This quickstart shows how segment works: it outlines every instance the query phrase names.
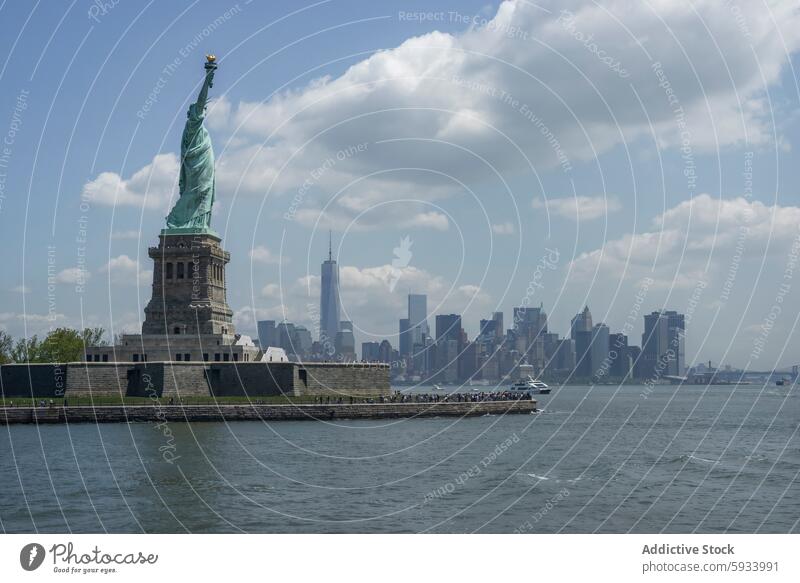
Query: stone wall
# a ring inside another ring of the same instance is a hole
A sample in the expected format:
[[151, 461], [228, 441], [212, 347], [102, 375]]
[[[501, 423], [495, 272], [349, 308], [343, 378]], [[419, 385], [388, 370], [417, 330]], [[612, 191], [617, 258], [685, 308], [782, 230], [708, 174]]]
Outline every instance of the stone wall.
[[163, 362], [162, 364], [164, 371], [163, 391], [160, 396], [167, 397], [175, 397], [210, 396], [209, 387], [206, 375], [206, 366], [202, 363]]
[[126, 396], [128, 385], [128, 372], [130, 368], [130, 363], [68, 363], [67, 368], [66, 396], [73, 397], [102, 396]]
[[17, 364], [0, 366], [0, 394], [6, 397], [27, 397], [31, 398], [62, 397], [66, 390], [67, 378], [67, 364], [38, 364], [32, 365]]
[[530, 414], [536, 410], [536, 401], [530, 400], [503, 401], [428, 403], [394, 403], [338, 405], [244, 405], [180, 406], [148, 405], [126, 406], [15, 408], [0, 408], [0, 424], [41, 423], [105, 423], [137, 421], [142, 422], [160, 422], [266, 420], [384, 419], [389, 418], [446, 416], [466, 417], [471, 416], [517, 414]]
[[345, 396], [349, 395], [360, 396], [377, 396], [390, 394], [389, 366], [384, 364], [368, 363], [305, 363], [296, 367], [294, 380], [298, 395], [304, 395]]
[[131, 396], [149, 397], [246, 396], [252, 397], [284, 395], [297, 396], [330, 396], [334, 397], [387, 395], [391, 393], [388, 366], [375, 364], [230, 362], [226, 363], [193, 362], [93, 363], [57, 364], [13, 364], [0, 366], [0, 392], [7, 397], [96, 397]]
[[292, 363], [257, 363], [214, 363], [207, 366], [207, 375], [211, 393], [215, 396], [247, 396], [251, 397], [287, 395], [298, 396], [295, 381], [297, 364]]

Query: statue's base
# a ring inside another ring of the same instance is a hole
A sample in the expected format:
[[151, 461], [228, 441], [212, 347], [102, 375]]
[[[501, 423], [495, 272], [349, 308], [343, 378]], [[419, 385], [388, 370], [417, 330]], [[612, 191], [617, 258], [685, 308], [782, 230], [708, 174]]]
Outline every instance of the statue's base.
[[179, 235], [197, 235], [210, 236], [217, 239], [218, 241], [222, 241], [220, 235], [210, 228], [204, 227], [188, 227], [184, 228], [169, 228], [163, 229], [159, 232], [162, 236]]
[[225, 268], [230, 259], [230, 254], [222, 248], [220, 238], [208, 228], [168, 228], [161, 231], [158, 246], [149, 247], [148, 254], [153, 261], [153, 282], [151, 299], [145, 308], [145, 320], [142, 325], [142, 335], [178, 336], [235, 335], [235, 328], [232, 322], [233, 313], [226, 300]]

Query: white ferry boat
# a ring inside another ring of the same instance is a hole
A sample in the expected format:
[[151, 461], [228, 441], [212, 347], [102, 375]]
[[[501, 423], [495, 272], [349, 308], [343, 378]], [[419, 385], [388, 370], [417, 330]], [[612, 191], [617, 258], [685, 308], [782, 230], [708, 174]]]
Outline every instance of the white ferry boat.
[[522, 391], [529, 392], [532, 394], [549, 394], [551, 390], [547, 384], [540, 380], [534, 379], [530, 375], [526, 379], [517, 381], [510, 386], [509, 391]]

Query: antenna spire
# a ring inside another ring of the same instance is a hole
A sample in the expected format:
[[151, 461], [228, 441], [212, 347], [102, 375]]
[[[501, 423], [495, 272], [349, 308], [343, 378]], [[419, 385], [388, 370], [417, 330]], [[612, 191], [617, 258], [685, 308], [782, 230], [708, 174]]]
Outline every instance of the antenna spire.
[[329, 261], [332, 261], [332, 230], [329, 230]]

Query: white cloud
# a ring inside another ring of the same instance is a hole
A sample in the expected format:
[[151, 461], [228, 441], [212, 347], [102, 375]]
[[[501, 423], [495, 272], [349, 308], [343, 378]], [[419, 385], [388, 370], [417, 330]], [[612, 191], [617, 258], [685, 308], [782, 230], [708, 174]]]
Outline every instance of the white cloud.
[[[641, 315], [655, 309], [666, 308], [692, 315], [691, 322], [687, 321], [687, 354], [690, 359], [723, 361], [741, 364], [755, 361], [752, 356], [756, 341], [766, 341], [766, 350], [756, 367], [767, 370], [773, 365], [790, 363], [791, 355], [800, 350], [800, 338], [794, 328], [795, 312], [787, 312], [789, 294], [795, 298], [797, 290], [791, 281], [800, 248], [800, 207], [769, 205], [741, 197], [722, 199], [703, 194], [675, 205], [653, 220], [649, 229], [609, 240], [599, 248], [580, 254], [571, 261], [564, 288], [574, 302], [573, 289], [589, 301], [594, 317], [622, 327], [639, 302], [641, 307], [633, 322], [640, 327]], [[759, 339], [771, 310], [770, 306], [777, 306], [781, 316], [767, 324], [769, 328], [766, 339]], [[776, 359], [788, 341], [782, 361]], [[633, 336], [632, 342], [639, 343], [639, 337]]]
[[264, 286], [261, 291], [261, 295], [266, 298], [275, 299], [280, 298], [280, 285], [272, 283]]
[[[358, 342], [380, 338], [388, 338], [393, 345], [397, 347], [398, 321], [407, 311], [407, 291], [428, 295], [428, 309], [430, 314], [430, 327], [434, 326], [433, 314], [450, 313], [462, 313], [464, 325], [468, 327], [489, 313], [495, 308], [489, 295], [478, 286], [467, 283], [454, 283], [413, 265], [400, 268], [400, 283], [393, 291], [390, 286], [393, 277], [397, 276], [397, 267], [387, 264], [372, 267], [340, 266], [340, 292], [342, 307], [342, 318], [353, 320]], [[257, 313], [259, 317], [284, 318], [312, 329], [317, 325], [313, 318], [318, 317], [320, 278], [317, 274], [300, 278], [280, 289], [277, 284], [269, 284], [262, 289], [262, 296], [271, 299], [282, 299], [284, 304], [257, 306], [255, 310], [249, 308], [241, 313], [241, 321], [243, 325]]]
[[[255, 144], [269, 137], [270, 147], [260, 150], [274, 162], [295, 154], [294, 167], [309, 167], [356, 141], [370, 144], [366, 151], [335, 164], [335, 171], [355, 175], [389, 167], [433, 167], [459, 177], [488, 172], [472, 155], [457, 155], [452, 148], [419, 140], [446, 140], [487, 157], [502, 168], [525, 167], [523, 158], [510, 155], [506, 135], [539, 163], [555, 166], [560, 162], [550, 131], [570, 160], [590, 159], [617, 144], [651, 132], [651, 122], [663, 146], [680, 146], [680, 129], [652, 61], [658, 61], [687, 116], [694, 148], [712, 148], [742, 141], [765, 143], [770, 132], [762, 74], [768, 83], [775, 82], [787, 60], [786, 45], [791, 52], [800, 42], [792, 32], [800, 18], [792, 4], [773, 4], [769, 9], [745, 3], [739, 6], [750, 36], [743, 43], [743, 32], [728, 7], [709, 0], [694, 3], [694, 12], [664, 1], [655, 5], [614, 1], [601, 8], [589, 1], [560, 2], [549, 15], [538, 7], [522, 0], [502, 3], [490, 24], [453, 35], [437, 31], [408, 39], [396, 48], [381, 51], [350, 67], [342, 76], [317, 78], [302, 89], [291, 89], [266, 102], [225, 103], [215, 123], [254, 136]], [[598, 48], [621, 61], [629, 74], [623, 81], [580, 40], [591, 35]], [[567, 23], [558, 9], [569, 8], [574, 17]], [[260, 174], [276, 166], [253, 165], [252, 171]], [[432, 177], [419, 175], [411, 181], [424, 184]], [[512, 30], [527, 32], [523, 39], [507, 32]], [[631, 84], [647, 109], [643, 112]]]
[[[652, 277], [654, 288], [685, 290], [694, 288], [701, 279], [716, 287], [727, 284], [743, 290], [751, 288], [761, 272], [763, 276], [770, 268], [782, 270], [788, 253], [798, 234], [797, 226], [800, 222], [800, 207], [767, 206], [757, 201], [749, 201], [744, 198], [720, 199], [702, 193], [691, 200], [680, 203], [653, 219], [651, 230], [629, 234], [608, 241], [600, 248], [578, 255], [570, 264], [572, 282], [593, 283], [593, 287], [616, 286], [620, 277], [631, 284]], [[761, 270], [762, 259], [765, 263], [765, 271]]]
[[26, 294], [30, 293], [31, 290], [29, 286], [23, 285], [19, 285], [14, 287], [10, 289], [10, 291], [21, 294]]
[[91, 274], [89, 271], [79, 267], [74, 267], [72, 268], [67, 268], [60, 271], [55, 278], [57, 283], [68, 284], [83, 284], [90, 278]]
[[111, 233], [111, 238], [117, 240], [134, 240], [139, 239], [142, 234], [139, 230], [125, 230], [123, 231], [115, 231]]
[[112, 172], [104, 172], [84, 186], [82, 195], [94, 203], [106, 206], [125, 206], [144, 207], [148, 209], [166, 210], [173, 195], [177, 196], [177, 181], [180, 167], [178, 157], [173, 153], [155, 155], [152, 162], [136, 172], [128, 179], [123, 179], [119, 174]]
[[598, 219], [606, 216], [609, 211], [615, 211], [620, 208], [620, 204], [616, 197], [599, 196], [595, 197], [583, 196], [575, 196], [577, 197], [549, 198], [545, 200], [534, 199], [532, 205], [536, 209], [544, 209], [548, 212], [560, 217], [577, 221], [585, 221]]
[[[217, 187], [224, 197], [238, 191], [256, 194], [295, 194], [306, 185], [296, 218], [304, 224], [315, 222], [324, 208], [327, 226], [343, 229], [357, 218], [363, 229], [398, 223], [436, 229], [446, 228], [447, 220], [419, 204], [458, 193], [498, 173], [529, 173], [532, 160], [538, 168], [565, 168], [652, 135], [661, 147], [677, 149], [687, 135], [694, 153], [745, 142], [761, 146], [774, 138], [767, 87], [778, 82], [789, 55], [800, 46], [800, 15], [792, 3], [739, 3], [736, 15], [727, 4], [711, 0], [694, 1], [691, 11], [675, 2], [640, 3], [615, 0], [599, 6], [590, 0], [546, 1], [541, 6], [522, 0], [504, 1], [489, 22], [452, 35], [437, 31], [415, 37], [354, 64], [338, 77], [327, 76], [285, 90], [266, 102], [217, 99], [207, 119], [222, 145], [217, 166]], [[149, 193], [147, 206], [159, 206], [173, 191], [177, 157], [155, 160], [126, 181], [109, 172], [87, 185], [104, 203], [142, 204], [148, 174], [158, 174], [160, 187]], [[618, 60], [628, 75], [623, 79], [604, 62], [598, 52]], [[598, 210], [595, 206], [582, 212], [581, 219], [596, 217]], [[675, 116], [676, 105], [682, 109], [685, 126]], [[403, 200], [397, 208], [377, 203]]]
[[47, 334], [53, 327], [68, 325], [68, 320], [64, 313], [56, 312], [44, 314], [30, 313], [0, 312], [0, 329], [14, 337], [29, 337], [36, 335], [41, 338]]
[[514, 224], [510, 222], [499, 223], [491, 225], [492, 232], [497, 235], [513, 235], [516, 231]]
[[268, 264], [287, 263], [289, 258], [276, 256], [273, 252], [263, 245], [260, 245], [252, 248], [249, 254], [252, 261], [257, 263]]
[[400, 224], [400, 228], [430, 228], [442, 231], [449, 229], [449, 220], [445, 214], [434, 211], [417, 214]]
[[119, 285], [140, 285], [147, 284], [152, 282], [152, 270], [143, 270], [135, 259], [123, 254], [112, 259], [100, 269], [101, 272], [108, 274], [112, 283]]
[[[800, 222], [800, 207], [767, 206], [757, 201], [750, 202], [744, 198], [720, 199], [702, 193], [691, 200], [680, 203], [652, 221], [653, 229], [608, 241], [600, 248], [577, 256], [572, 262], [573, 277], [586, 281], [593, 279], [597, 271], [603, 274], [613, 274], [615, 280], [625, 273], [628, 280], [638, 281], [644, 277], [653, 277], [660, 286], [692, 287], [699, 278], [712, 279], [727, 273], [733, 262], [785, 254], [797, 235]], [[737, 262], [736, 269], [744, 269]], [[736, 276], [747, 280], [745, 275]]]

